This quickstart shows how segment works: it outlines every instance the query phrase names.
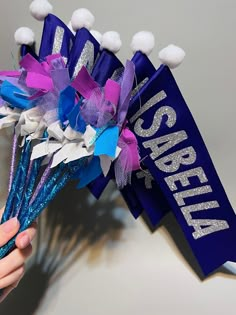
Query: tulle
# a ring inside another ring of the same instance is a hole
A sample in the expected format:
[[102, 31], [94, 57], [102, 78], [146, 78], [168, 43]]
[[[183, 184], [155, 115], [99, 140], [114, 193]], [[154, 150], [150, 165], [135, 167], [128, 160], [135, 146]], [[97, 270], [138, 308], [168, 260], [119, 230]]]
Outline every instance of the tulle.
[[116, 113], [116, 106], [109, 101], [105, 99], [105, 96], [104, 89], [100, 87], [98, 87], [92, 91], [90, 98], [83, 101], [81, 108], [81, 115], [84, 120], [85, 121], [89, 124], [97, 128], [100, 128], [105, 125], [114, 118], [114, 117]]
[[118, 142], [118, 146], [121, 150], [121, 151], [117, 159], [114, 164], [114, 168], [116, 181], [118, 188], [121, 189], [128, 184], [131, 184], [131, 176], [133, 171], [140, 169], [139, 155], [138, 148], [138, 144], [136, 138], [132, 132], [127, 128], [125, 128], [122, 132]]

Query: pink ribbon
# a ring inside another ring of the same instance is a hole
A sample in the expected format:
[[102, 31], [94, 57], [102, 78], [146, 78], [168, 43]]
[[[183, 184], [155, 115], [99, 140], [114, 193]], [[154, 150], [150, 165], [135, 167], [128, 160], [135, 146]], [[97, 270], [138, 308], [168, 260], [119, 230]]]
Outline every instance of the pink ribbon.
[[37, 61], [34, 57], [29, 54], [26, 55], [26, 56], [22, 58], [20, 62], [20, 66], [26, 70], [27, 72], [31, 72], [38, 73], [44, 76], [48, 76], [48, 74], [42, 66], [42, 64]]
[[[89, 99], [95, 89], [99, 88], [99, 86], [90, 75], [85, 67], [83, 66], [75, 79], [72, 83], [71, 86], [77, 90], [84, 98]], [[120, 85], [116, 82], [112, 80], [109, 79], [106, 83], [105, 88], [105, 99], [116, 105], [118, 104], [120, 93]]]
[[[138, 143], [136, 138], [133, 132], [131, 132], [128, 128], [124, 128], [121, 133], [120, 138], [118, 143], [118, 147], [120, 144], [122, 147], [122, 143], [121, 142], [125, 143], [128, 147], [128, 151], [127, 149], [125, 159], [129, 159], [130, 163], [129, 162], [130, 167], [131, 168], [126, 170], [130, 172], [133, 171], [140, 169], [140, 159], [138, 149]], [[123, 160], [122, 153], [121, 156], [121, 165], [123, 166], [128, 164]]]
[[45, 91], [49, 91], [53, 89], [53, 82], [51, 78], [47, 76], [43, 75], [39, 73], [33, 72], [28, 72], [27, 75], [26, 79], [26, 83], [27, 87], [31, 88], [38, 89]]

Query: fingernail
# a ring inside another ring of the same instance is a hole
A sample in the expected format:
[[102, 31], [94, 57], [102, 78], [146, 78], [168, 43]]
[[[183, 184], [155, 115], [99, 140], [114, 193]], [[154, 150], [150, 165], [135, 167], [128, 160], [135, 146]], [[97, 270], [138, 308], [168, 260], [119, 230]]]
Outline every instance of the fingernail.
[[30, 243], [30, 239], [28, 235], [26, 233], [24, 236], [23, 234], [19, 241], [22, 248], [23, 248], [29, 245]]
[[3, 230], [5, 233], [9, 233], [14, 230], [15, 230], [18, 225], [18, 221], [17, 218], [13, 218], [3, 224], [2, 226]]

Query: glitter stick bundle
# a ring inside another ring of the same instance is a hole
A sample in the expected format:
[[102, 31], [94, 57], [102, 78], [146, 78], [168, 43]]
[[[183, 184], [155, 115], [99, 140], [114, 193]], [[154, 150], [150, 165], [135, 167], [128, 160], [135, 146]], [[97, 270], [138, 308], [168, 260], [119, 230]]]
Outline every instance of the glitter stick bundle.
[[[78, 180], [78, 189], [87, 186], [95, 197], [99, 198], [111, 179], [115, 181], [133, 216], [137, 218], [144, 212], [155, 227], [170, 210], [174, 213], [205, 275], [210, 273], [228, 260], [236, 261], [230, 246], [233, 241], [236, 221], [234, 212], [230, 204], [196, 124], [185, 102], [170, 70], [180, 65], [185, 56], [184, 50], [174, 45], [170, 45], [160, 51], [159, 55], [162, 65], [156, 70], [148, 57], [154, 47], [155, 40], [152, 33], [142, 31], [133, 36], [131, 46], [135, 56], [123, 65], [115, 54], [121, 47], [120, 35], [115, 32], [107, 32], [103, 35], [91, 29], [94, 22], [94, 16], [86, 9], [75, 10], [70, 23], [67, 27], [59, 18], [51, 14], [52, 8], [50, 4], [40, 6], [39, 1], [34, 0], [31, 5], [31, 12], [38, 20], [44, 20], [44, 26], [39, 53], [34, 51], [34, 33], [28, 28], [19, 28], [15, 34], [16, 42], [20, 45], [21, 57], [18, 71], [1, 71], [0, 76], [0, 128], [14, 127], [12, 158], [9, 185], [9, 194], [2, 220], [3, 222], [17, 215], [21, 226], [20, 231], [25, 230], [38, 216], [63, 187], [72, 179]], [[15, 238], [0, 249], [0, 258], [4, 257], [14, 246]], [[19, 160], [15, 157], [19, 151]], [[224, 247], [225, 241], [230, 245]]]

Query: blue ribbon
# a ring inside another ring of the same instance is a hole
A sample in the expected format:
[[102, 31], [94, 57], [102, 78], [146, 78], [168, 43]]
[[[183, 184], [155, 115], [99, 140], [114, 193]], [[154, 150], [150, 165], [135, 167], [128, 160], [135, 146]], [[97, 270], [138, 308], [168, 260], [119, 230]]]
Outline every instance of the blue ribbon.
[[74, 88], [70, 86], [69, 86], [60, 92], [60, 96], [58, 106], [58, 115], [60, 120], [62, 124], [66, 121], [67, 121], [69, 117], [75, 106], [75, 98], [76, 92]]
[[[130, 127], [136, 135], [139, 144], [141, 158], [159, 185], [178, 221], [205, 275], [210, 273], [229, 260], [235, 261], [234, 241], [236, 237], [236, 217], [217, 174], [209, 154], [194, 120], [168, 67], [162, 65], [140, 92], [139, 97], [135, 97], [131, 103], [129, 114]], [[140, 99], [143, 107], [140, 110]]]
[[12, 107], [14, 107], [25, 110], [32, 108], [34, 106], [34, 102], [31, 101], [27, 99], [28, 96], [26, 95], [24, 91], [21, 90], [17, 87], [8, 81], [6, 80], [1, 84], [0, 94], [3, 100], [4, 100], [10, 104], [11, 104]]

